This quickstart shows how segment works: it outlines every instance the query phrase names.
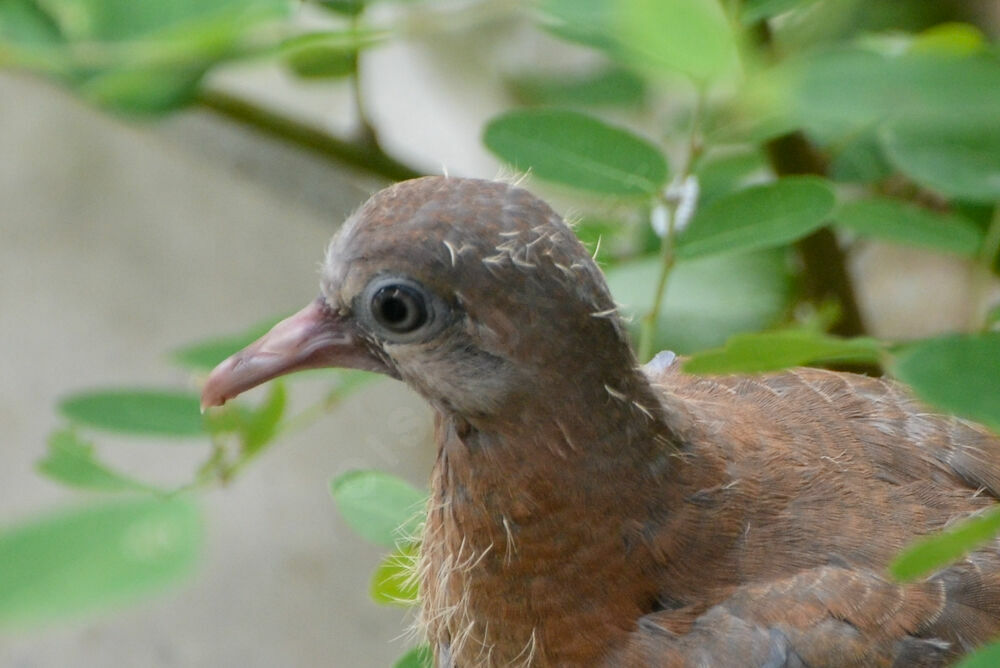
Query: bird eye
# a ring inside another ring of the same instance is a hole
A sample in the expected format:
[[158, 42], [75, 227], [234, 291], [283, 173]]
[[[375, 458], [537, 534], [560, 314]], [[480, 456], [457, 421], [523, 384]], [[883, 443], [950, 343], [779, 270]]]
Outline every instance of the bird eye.
[[390, 331], [399, 334], [412, 332], [425, 324], [428, 319], [428, 310], [423, 296], [416, 288], [403, 284], [393, 284], [379, 288], [373, 295], [371, 299], [371, 312], [376, 322]]

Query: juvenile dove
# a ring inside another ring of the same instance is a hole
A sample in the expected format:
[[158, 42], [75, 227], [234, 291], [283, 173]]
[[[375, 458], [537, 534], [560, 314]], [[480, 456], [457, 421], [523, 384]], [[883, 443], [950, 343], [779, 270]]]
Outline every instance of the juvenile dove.
[[994, 506], [1000, 493], [1000, 440], [974, 424], [931, 413], [895, 382], [804, 367], [760, 376], [697, 377], [684, 374], [669, 353], [640, 368], [599, 269], [556, 212], [527, 191], [501, 182], [427, 176], [380, 191], [348, 219], [327, 249], [320, 298], [214, 369], [204, 389], [203, 404], [215, 406], [275, 376], [306, 368], [334, 366], [371, 370], [401, 379], [425, 397], [435, 410], [437, 453], [419, 563], [420, 620], [440, 666], [946, 666], [1000, 632], [1000, 557], [995, 543], [921, 581], [901, 585], [885, 576], [886, 565], [909, 541]]

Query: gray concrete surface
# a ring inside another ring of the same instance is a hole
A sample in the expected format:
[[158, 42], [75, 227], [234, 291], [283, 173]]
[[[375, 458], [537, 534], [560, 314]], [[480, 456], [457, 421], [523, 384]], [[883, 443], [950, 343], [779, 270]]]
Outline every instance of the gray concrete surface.
[[[0, 452], [0, 523], [7, 523], [78, 498], [32, 472], [50, 430], [60, 424], [53, 403], [65, 393], [90, 387], [164, 384], [181, 387], [190, 380], [164, 360], [165, 351], [192, 340], [233, 332], [266, 317], [296, 309], [316, 294], [316, 264], [336, 223], [378, 184], [279, 151], [248, 136], [229, 135], [208, 160], [197, 137], [229, 132], [210, 119], [188, 115], [161, 128], [125, 123], [88, 108], [53, 87], [25, 77], [4, 74], [0, 76], [0, 423], [5, 427]], [[35, 668], [122, 666], [386, 666], [403, 651], [401, 611], [376, 607], [367, 599], [368, 577], [382, 551], [358, 540], [337, 516], [327, 493], [328, 478], [349, 467], [380, 467], [424, 484], [429, 466], [429, 412], [417, 398], [392, 380], [372, 385], [336, 414], [274, 447], [229, 488], [209, 493], [203, 501], [208, 521], [206, 558], [196, 578], [177, 589], [117, 613], [0, 637], [0, 666]], [[152, 442], [99, 436], [102, 452], [123, 468], [163, 482], [183, 482], [207, 451], [203, 442]], [[261, 170], [248, 170], [247, 155], [266, 165], [270, 155], [284, 170], [300, 169], [303, 183], [322, 179], [322, 198], [304, 203]]]
[[[152, 125], [130, 123], [92, 110], [56, 87], [25, 76], [0, 72], [0, 423], [7, 427], [0, 451], [0, 525], [73, 501], [76, 497], [32, 472], [50, 431], [60, 424], [53, 405], [65, 393], [97, 386], [182, 385], [190, 380], [163, 359], [169, 348], [214, 334], [225, 334], [302, 305], [316, 293], [316, 263], [337, 222], [381, 184], [204, 114], [184, 113]], [[405, 649], [403, 612], [374, 606], [368, 599], [368, 577], [382, 552], [356, 538], [338, 517], [327, 494], [328, 478], [348, 468], [378, 467], [425, 485], [430, 464], [430, 413], [418, 398], [397, 383], [388, 380], [369, 387], [333, 415], [267, 453], [229, 488], [210, 493], [204, 500], [208, 520], [206, 560], [194, 582], [121, 612], [24, 633], [0, 635], [0, 667], [34, 668], [128, 666], [201, 667], [388, 666]], [[389, 150], [425, 170], [488, 177], [498, 174], [498, 165], [477, 142], [482, 122], [505, 107], [498, 62], [533, 62], [533, 42], [514, 50], [505, 30], [476, 33], [476, 50], [469, 51], [469, 32], [433, 24], [412, 27], [409, 37], [367, 54], [364, 67], [368, 107]], [[344, 86], [295, 81], [275, 65], [252, 63], [226, 68], [212, 83], [340, 133], [355, 123], [354, 107]], [[100, 435], [101, 453], [123, 469], [168, 482], [182, 482], [203, 457], [205, 445], [132, 441]], [[477, 54], [459, 64], [453, 57], [458, 50]], [[304, 7], [297, 21], [317, 21]]]

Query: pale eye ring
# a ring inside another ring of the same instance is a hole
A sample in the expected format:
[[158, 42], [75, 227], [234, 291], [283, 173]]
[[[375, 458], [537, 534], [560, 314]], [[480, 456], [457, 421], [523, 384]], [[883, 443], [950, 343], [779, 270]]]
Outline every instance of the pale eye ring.
[[400, 283], [382, 286], [372, 295], [370, 306], [372, 316], [376, 322], [387, 330], [399, 334], [412, 332], [426, 324], [429, 316], [427, 305], [423, 295], [414, 287]]

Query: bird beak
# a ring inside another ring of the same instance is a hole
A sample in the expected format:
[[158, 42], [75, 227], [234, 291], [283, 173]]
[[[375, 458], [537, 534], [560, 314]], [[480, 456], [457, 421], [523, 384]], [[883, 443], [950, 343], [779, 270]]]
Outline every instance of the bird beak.
[[264, 336], [219, 364], [211, 373], [203, 389], [201, 400], [202, 408], [222, 405], [228, 400], [271, 379], [300, 370], [327, 367], [345, 367], [392, 374], [387, 366], [370, 352], [358, 336], [351, 321], [329, 309], [321, 296], [297, 313], [278, 323]]

